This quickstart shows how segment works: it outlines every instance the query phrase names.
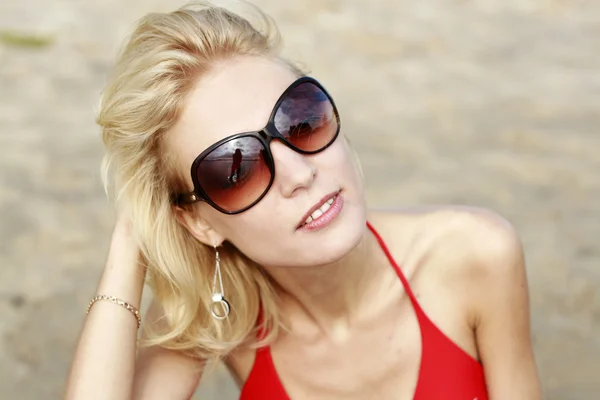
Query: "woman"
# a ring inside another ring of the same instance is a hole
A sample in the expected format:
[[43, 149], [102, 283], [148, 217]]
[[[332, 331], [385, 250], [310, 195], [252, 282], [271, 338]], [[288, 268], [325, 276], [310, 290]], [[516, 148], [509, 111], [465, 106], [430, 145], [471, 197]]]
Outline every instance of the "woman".
[[[390, 212], [367, 211], [360, 167], [340, 128], [340, 119], [333, 100], [322, 85], [278, 54], [278, 33], [270, 20], [257, 9], [258, 23], [253, 24], [228, 10], [198, 3], [168, 14], [150, 14], [141, 20], [121, 54], [103, 96], [98, 120], [106, 147], [104, 178], [115, 197], [119, 213], [98, 295], [92, 298], [65, 392], [68, 399], [187, 399], [192, 395], [208, 360], [223, 360], [242, 388], [241, 399], [540, 399], [540, 390], [530, 342], [527, 286], [521, 246], [512, 227], [498, 215], [482, 210], [452, 207], [423, 208]], [[141, 346], [137, 349], [138, 309], [146, 277], [155, 297], [144, 319]]]

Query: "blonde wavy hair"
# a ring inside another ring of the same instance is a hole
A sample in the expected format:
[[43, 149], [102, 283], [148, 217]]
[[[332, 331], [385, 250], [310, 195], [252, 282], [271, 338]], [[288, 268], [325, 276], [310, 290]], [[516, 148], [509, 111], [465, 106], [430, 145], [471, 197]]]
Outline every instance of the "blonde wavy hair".
[[[102, 177], [107, 191], [120, 209], [126, 209], [130, 214], [143, 259], [147, 267], [147, 278], [156, 302], [162, 307], [167, 328], [148, 332], [148, 339], [141, 345], [156, 345], [175, 350], [187, 352], [202, 359], [220, 359], [241, 344], [261, 345], [271, 341], [284, 326], [276, 295], [275, 284], [263, 270], [229, 243], [224, 243], [221, 260], [225, 292], [232, 308], [229, 318], [223, 322], [213, 319], [210, 312], [212, 282], [215, 266], [215, 253], [213, 248], [200, 243], [177, 221], [171, 196], [175, 193], [190, 190], [173, 161], [174, 155], [166, 153], [165, 146], [169, 131], [178, 120], [188, 94], [196, 82], [219, 61], [237, 56], [267, 57], [284, 63], [300, 76], [304, 73], [296, 66], [280, 56], [280, 33], [271, 18], [257, 8], [246, 3], [243, 8], [251, 17], [243, 17], [234, 11], [203, 1], [189, 4], [173, 12], [149, 14], [140, 20], [121, 52], [103, 93], [97, 122], [101, 128], [106, 151], [102, 164]], [[269, 334], [256, 342], [258, 310], [262, 310], [262, 326]]]

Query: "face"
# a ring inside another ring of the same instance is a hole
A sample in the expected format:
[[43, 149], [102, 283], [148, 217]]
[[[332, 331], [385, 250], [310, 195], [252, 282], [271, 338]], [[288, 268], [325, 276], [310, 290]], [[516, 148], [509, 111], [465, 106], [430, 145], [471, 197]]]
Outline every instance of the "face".
[[[341, 134], [324, 150], [311, 154], [302, 153], [294, 149], [294, 143], [299, 147], [306, 146], [292, 140], [287, 144], [277, 137], [268, 144], [272, 159], [273, 181], [268, 191], [255, 205], [240, 213], [229, 215], [217, 210], [206, 202], [196, 202], [194, 213], [188, 213], [185, 224], [198, 239], [210, 245], [209, 240], [228, 240], [246, 255], [262, 265], [283, 267], [321, 265], [339, 260], [358, 244], [365, 230], [366, 213], [362, 182], [359, 171], [348, 145]], [[194, 187], [190, 171], [192, 164], [202, 152], [216, 143], [235, 134], [260, 130], [265, 127], [278, 99], [298, 77], [281, 63], [267, 59], [247, 57], [230, 60], [220, 65], [198, 82], [188, 99], [179, 121], [168, 137], [167, 150], [177, 155], [178, 165], [190, 189]], [[220, 150], [226, 153], [227, 166], [215, 168], [220, 163], [212, 163], [212, 167], [200, 170], [199, 177], [207, 182], [223, 181], [227, 190], [238, 184], [250, 170], [246, 169], [250, 145], [260, 149], [259, 141], [242, 143], [234, 140]], [[315, 86], [305, 85], [291, 95], [304, 96], [307, 91], [327, 99]], [[275, 125], [281, 124], [290, 113], [275, 116]], [[270, 174], [264, 162], [265, 169], [253, 172], [254, 179], [261, 174]], [[332, 117], [331, 108], [322, 108], [324, 116]], [[207, 226], [212, 236], [206, 236]], [[257, 150], [256, 154], [262, 157], [263, 152]]]

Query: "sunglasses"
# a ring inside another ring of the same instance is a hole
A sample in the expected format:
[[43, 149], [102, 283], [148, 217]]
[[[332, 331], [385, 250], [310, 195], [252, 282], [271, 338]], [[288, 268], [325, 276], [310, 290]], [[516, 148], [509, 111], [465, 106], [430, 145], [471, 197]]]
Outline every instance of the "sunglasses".
[[271, 140], [278, 139], [289, 148], [299, 153], [309, 155], [321, 152], [333, 143], [339, 134], [340, 126], [339, 114], [332, 98], [318, 81], [310, 77], [301, 77], [290, 85], [278, 99], [270, 115], [267, 125], [261, 130], [236, 134], [225, 138], [214, 144], [201, 153], [194, 161], [191, 168], [191, 175], [194, 187], [192, 192], [177, 195], [174, 200], [176, 204], [181, 205], [204, 201], [220, 212], [227, 214], [236, 214], [247, 210], [257, 204], [267, 193], [272, 185], [275, 175], [274, 159], [270, 149]]

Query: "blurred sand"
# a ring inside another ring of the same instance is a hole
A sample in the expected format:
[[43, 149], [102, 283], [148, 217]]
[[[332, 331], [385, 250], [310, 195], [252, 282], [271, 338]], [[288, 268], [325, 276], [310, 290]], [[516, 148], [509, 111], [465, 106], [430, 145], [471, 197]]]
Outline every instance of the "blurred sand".
[[[323, 81], [339, 103], [345, 132], [351, 136], [364, 163], [370, 201], [375, 207], [425, 203], [460, 203], [491, 207], [507, 217], [519, 228], [527, 250], [535, 346], [547, 400], [597, 399], [600, 388], [600, 135], [600, 2], [580, 0], [308, 0], [291, 2], [260, 0], [260, 4], [280, 22], [290, 56], [310, 64], [314, 76]], [[149, 11], [171, 9], [182, 3], [153, 0], [90, 0], [78, 2], [63, 0], [6, 0], [0, 4], [0, 324], [0, 399], [59, 399], [87, 302], [92, 295], [103, 264], [112, 223], [97, 174], [102, 149], [94, 118], [99, 91], [117, 47], [135, 19]], [[207, 399], [234, 399], [236, 392], [227, 376], [219, 373], [202, 382], [198, 396]], [[49, 43], [16, 40], [9, 34], [38, 34]]]

